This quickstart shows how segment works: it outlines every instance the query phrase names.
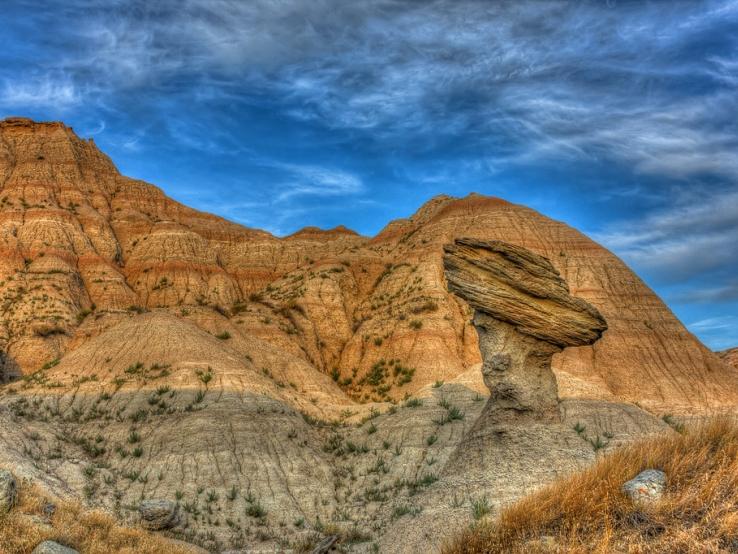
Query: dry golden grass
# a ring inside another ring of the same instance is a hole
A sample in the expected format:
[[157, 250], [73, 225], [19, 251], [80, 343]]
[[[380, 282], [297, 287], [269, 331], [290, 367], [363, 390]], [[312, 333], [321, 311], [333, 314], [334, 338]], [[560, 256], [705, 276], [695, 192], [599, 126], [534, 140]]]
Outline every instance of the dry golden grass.
[[[606, 456], [586, 471], [558, 481], [503, 510], [496, 522], [481, 524], [466, 531], [444, 548], [444, 554], [463, 554], [537, 552], [715, 553], [738, 553], [738, 424], [734, 419], [720, 418], [689, 428], [682, 434], [672, 434], [635, 443]], [[635, 506], [621, 491], [621, 484], [648, 468], [662, 469], [667, 475], [667, 489], [662, 500], [647, 508]]]
[[55, 502], [57, 508], [48, 525], [43, 524], [43, 508], [46, 502], [46, 498], [37, 486], [26, 484], [20, 484], [18, 504], [7, 514], [0, 515], [0, 554], [29, 554], [40, 543], [45, 540], [53, 540], [87, 554], [110, 554], [114, 553], [129, 554], [191, 554], [192, 550], [145, 531], [119, 526], [111, 516], [98, 511], [87, 511], [78, 504], [71, 502]]

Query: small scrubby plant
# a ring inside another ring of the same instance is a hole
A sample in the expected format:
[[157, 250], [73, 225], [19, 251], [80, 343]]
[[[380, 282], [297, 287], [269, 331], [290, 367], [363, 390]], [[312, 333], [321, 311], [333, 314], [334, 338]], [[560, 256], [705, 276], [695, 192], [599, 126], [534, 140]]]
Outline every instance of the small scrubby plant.
[[491, 510], [487, 496], [472, 500], [472, 515], [475, 520], [479, 520], [489, 514]]

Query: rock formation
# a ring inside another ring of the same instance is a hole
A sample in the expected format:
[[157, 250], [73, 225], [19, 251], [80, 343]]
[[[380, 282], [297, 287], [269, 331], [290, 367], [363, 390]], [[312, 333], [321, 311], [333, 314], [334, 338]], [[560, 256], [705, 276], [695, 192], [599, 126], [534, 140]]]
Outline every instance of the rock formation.
[[[387, 531], [406, 510], [466, 525], [469, 499], [485, 490], [500, 503], [593, 459], [602, 438], [611, 446], [660, 428], [662, 413], [685, 416], [738, 406], [738, 371], [707, 350], [618, 258], [577, 231], [525, 207], [477, 195], [433, 198], [409, 218], [391, 222], [375, 237], [364, 237], [342, 227], [324, 231], [311, 226], [282, 239], [181, 205], [150, 184], [124, 177], [91, 140], [82, 140], [66, 125], [13, 118], [0, 122], [0, 381], [0, 438], [0, 462], [20, 477], [120, 514], [127, 523], [139, 526], [138, 503], [155, 498], [177, 499], [189, 522], [183, 538], [215, 551], [260, 543], [266, 548], [293, 546], [318, 522], [360, 529], [387, 550], [409, 548], [408, 530]], [[479, 335], [472, 324], [470, 305], [446, 289], [443, 247], [461, 236], [491, 244], [487, 250], [459, 243], [456, 252], [477, 252], [479, 259], [461, 257], [453, 278], [471, 285], [481, 275], [485, 288], [467, 287]], [[429, 495], [436, 491], [464, 495], [457, 508]], [[482, 377], [480, 352], [491, 352]], [[485, 380], [496, 397], [487, 408]]]
[[[738, 373], [709, 352], [678, 322], [660, 300], [617, 258], [573, 229], [521, 206], [475, 194], [463, 199], [435, 197], [410, 218], [391, 222], [377, 237], [366, 239], [341, 226], [329, 231], [307, 228], [283, 239], [187, 208], [163, 195], [155, 186], [124, 177], [91, 140], [82, 140], [62, 123], [38, 123], [20, 117], [0, 121], [0, 294], [3, 300], [0, 322], [0, 380], [32, 373], [120, 320], [120, 313], [134, 316], [142, 310], [165, 310], [185, 317], [215, 335], [227, 328], [232, 337], [255, 337], [266, 340], [292, 360], [308, 364], [322, 374], [333, 375], [345, 394], [360, 401], [400, 399], [435, 381], [463, 378], [480, 361], [477, 338], [462, 308], [445, 290], [442, 274], [442, 246], [460, 236], [506, 241], [547, 257], [577, 295], [595, 306], [609, 322], [609, 333], [594, 346], [571, 349], [552, 360], [561, 397], [637, 403], [655, 411], [690, 413], [738, 404], [734, 383]], [[368, 376], [378, 361], [399, 358], [403, 367], [414, 370], [409, 382], [405, 376], [379, 381]]]
[[608, 327], [600, 312], [587, 302], [571, 295], [567, 284], [549, 260], [524, 248], [496, 240], [488, 241], [472, 238], [459, 238], [444, 247], [443, 265], [448, 289], [472, 308], [471, 320], [479, 337], [483, 380], [491, 394], [479, 416], [460, 440], [443, 469], [441, 486], [425, 493], [424, 504], [435, 508], [424, 511], [411, 530], [398, 526], [389, 532], [383, 545], [388, 552], [403, 552], [392, 543], [412, 544], [411, 551], [426, 551], [432, 548], [432, 541], [414, 529], [435, 529], [444, 537], [468, 524], [462, 512], [441, 508], [450, 496], [471, 498], [470, 503], [483, 502], [486, 510], [491, 512], [540, 485], [579, 468], [593, 460], [597, 450], [607, 446], [598, 433], [603, 432], [591, 423], [598, 419], [611, 425], [606, 432], [611, 436], [627, 434], [625, 420], [631, 420], [645, 433], [659, 428], [659, 421], [647, 414], [626, 413], [626, 407], [603, 403], [575, 407], [577, 420], [571, 421], [571, 400], [562, 401], [551, 366], [553, 356], [568, 347], [585, 347], [599, 340]]
[[548, 260], [525, 249], [501, 242], [461, 238], [444, 248], [444, 266], [449, 289], [468, 303], [474, 310], [473, 323], [478, 333], [484, 381], [492, 394], [488, 405], [497, 417], [524, 416], [559, 421], [559, 397], [551, 364], [553, 355], [568, 346], [587, 346], [597, 341], [608, 326], [596, 309], [581, 299], [572, 297], [566, 284]]
[[6, 513], [15, 505], [17, 498], [17, 484], [14, 476], [7, 470], [0, 469], [0, 514]]
[[64, 546], [56, 542], [47, 540], [41, 543], [33, 550], [32, 554], [80, 554], [77, 550]]
[[[444, 266], [449, 289], [473, 307], [473, 323], [479, 335], [483, 378], [490, 392], [490, 397], [481, 415], [458, 447], [449, 467], [462, 467], [466, 479], [472, 471], [489, 480], [497, 470], [497, 465], [504, 452], [521, 451], [520, 436], [545, 446], [546, 453], [536, 458], [537, 468], [530, 468], [529, 460], [506, 460], [507, 470], [500, 479], [526, 478], [548, 472], [562, 462], [566, 465], [586, 457], [580, 441], [570, 427], [560, 424], [564, 418], [555, 377], [551, 369], [552, 356], [566, 347], [585, 346], [596, 342], [607, 328], [605, 320], [596, 309], [581, 299], [571, 296], [566, 283], [548, 260], [525, 249], [499, 241], [460, 238], [445, 247]], [[519, 476], [511, 467], [516, 464], [520, 466]]]
[[139, 513], [141, 520], [141, 525], [144, 529], [157, 531], [161, 530], [170, 529], [180, 524], [180, 519], [179, 506], [175, 503], [171, 501], [159, 499], [151, 499], [140, 502], [139, 509]]

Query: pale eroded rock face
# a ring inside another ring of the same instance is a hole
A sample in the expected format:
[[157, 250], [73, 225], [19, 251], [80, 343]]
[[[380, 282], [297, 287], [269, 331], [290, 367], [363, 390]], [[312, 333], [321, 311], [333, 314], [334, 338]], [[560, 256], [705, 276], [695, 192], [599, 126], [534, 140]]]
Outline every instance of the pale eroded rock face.
[[[437, 380], [461, 378], [480, 361], [477, 340], [463, 307], [445, 291], [441, 247], [462, 235], [519, 245], [548, 259], [577, 295], [596, 307], [609, 322], [609, 331], [596, 345], [571, 349], [555, 357], [552, 364], [561, 397], [638, 403], [652, 410], [683, 414], [738, 404], [738, 372], [707, 351], [673, 316], [658, 298], [617, 258], [576, 231], [524, 207], [472, 194], [464, 199], [437, 196], [410, 218], [393, 222], [372, 240], [341, 227], [327, 231], [309, 227], [283, 239], [196, 211], [174, 202], [152, 185], [124, 177], [92, 141], [82, 140], [61, 123], [39, 123], [18, 117], [0, 122], [0, 292], [4, 303], [0, 325], [0, 381], [31, 373], [79, 346], [114, 321], [107, 317], [137, 307], [180, 313], [184, 307], [196, 324], [215, 334], [225, 325], [233, 337], [258, 337], [325, 374], [334, 374], [345, 394], [360, 401], [400, 399]], [[367, 378], [378, 360], [400, 359], [402, 366], [416, 370], [408, 383], [399, 376], [379, 383]], [[236, 314], [228, 325], [220, 313]]]
[[[393, 544], [393, 540], [412, 545], [411, 551], [430, 551], [433, 543], [417, 529], [433, 529], [442, 536], [469, 523], [467, 514], [437, 508], [466, 492], [474, 502], [484, 497], [492, 511], [560, 475], [576, 470], [593, 459], [594, 451], [587, 439], [577, 434], [562, 407], [551, 365], [552, 357], [566, 347], [590, 345], [599, 339], [607, 328], [604, 318], [592, 305], [570, 294], [566, 283], [548, 260], [521, 247], [498, 241], [460, 238], [444, 247], [443, 263], [449, 290], [472, 307], [472, 323], [478, 332], [484, 382], [490, 391], [490, 396], [480, 415], [460, 440], [443, 469], [441, 485], [435, 490], [426, 492], [425, 504], [435, 508], [424, 512], [411, 528], [397, 526], [391, 530], [382, 545], [387, 552], [404, 552]], [[654, 423], [645, 412], [638, 421], [646, 428]], [[621, 423], [622, 411], [612, 419]], [[600, 413], [602, 406], [593, 406]]]
[[[201, 326], [218, 317], [214, 310], [239, 312], [238, 333], [261, 337], [327, 375], [336, 371], [345, 393], [358, 400], [400, 398], [436, 380], [458, 377], [480, 361], [477, 340], [461, 307], [446, 293], [442, 273], [442, 246], [460, 236], [502, 240], [545, 256], [568, 282], [574, 295], [585, 299], [605, 316], [610, 328], [603, 341], [553, 357], [561, 397], [636, 402], [651, 409], [682, 413], [738, 404], [738, 371], [720, 361], [689, 334], [655, 295], [614, 256], [574, 230], [526, 208], [497, 199], [472, 195], [464, 199], [437, 196], [410, 218], [392, 222], [373, 240], [341, 227], [328, 231], [308, 228], [282, 239], [190, 209], [168, 198], [157, 187], [121, 176], [109, 158], [61, 123], [38, 123], [17, 117], [0, 123], [0, 290], [4, 303], [0, 329], [0, 345], [7, 355], [0, 363], [0, 381], [35, 371], [98, 332], [97, 319], [136, 306], [176, 311], [187, 305]], [[396, 358], [415, 371], [412, 382], [370, 385], [363, 379], [379, 360]]]

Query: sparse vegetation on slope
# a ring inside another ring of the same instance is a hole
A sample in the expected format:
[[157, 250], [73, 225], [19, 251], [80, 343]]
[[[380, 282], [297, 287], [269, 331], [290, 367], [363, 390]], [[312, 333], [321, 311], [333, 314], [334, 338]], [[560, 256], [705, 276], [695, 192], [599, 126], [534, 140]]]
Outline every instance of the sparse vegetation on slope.
[[[676, 433], [631, 444], [603, 458], [588, 470], [553, 484], [503, 510], [497, 521], [473, 526], [444, 549], [444, 554], [466, 554], [526, 552], [630, 552], [649, 553], [694, 552], [736, 552], [738, 548], [738, 422], [725, 418], [686, 428], [683, 434]], [[636, 505], [620, 491], [623, 484], [646, 468], [659, 468], [667, 474], [667, 487], [662, 499], [650, 506]]]

